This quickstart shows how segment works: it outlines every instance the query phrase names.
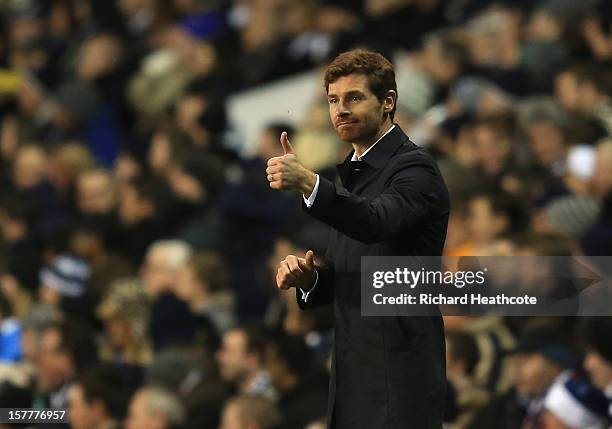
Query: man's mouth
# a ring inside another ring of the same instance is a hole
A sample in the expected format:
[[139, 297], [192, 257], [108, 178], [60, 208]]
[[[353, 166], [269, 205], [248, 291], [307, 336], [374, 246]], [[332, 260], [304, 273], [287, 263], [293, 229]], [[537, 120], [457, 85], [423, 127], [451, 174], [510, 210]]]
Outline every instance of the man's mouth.
[[341, 121], [336, 124], [336, 127], [339, 128], [339, 127], [351, 125], [355, 123], [355, 121]]

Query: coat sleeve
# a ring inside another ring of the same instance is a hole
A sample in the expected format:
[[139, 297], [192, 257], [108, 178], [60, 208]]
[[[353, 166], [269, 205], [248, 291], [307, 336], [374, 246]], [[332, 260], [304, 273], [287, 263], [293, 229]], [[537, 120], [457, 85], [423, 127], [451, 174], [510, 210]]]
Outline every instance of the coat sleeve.
[[296, 296], [299, 307], [303, 310], [329, 304], [332, 304], [334, 293], [334, 280], [333, 282], [334, 272], [333, 265], [327, 264], [323, 266], [317, 267], [318, 278], [317, 279], [316, 286], [309, 294], [307, 300], [304, 299], [300, 290], [296, 290]]
[[443, 180], [433, 161], [423, 154], [413, 156], [406, 154], [399, 157], [382, 193], [375, 198], [370, 200], [352, 193], [340, 185], [321, 177], [317, 196], [313, 205], [305, 211], [351, 238], [366, 244], [371, 244], [383, 241], [420, 222], [432, 214], [439, 203], [448, 196]]

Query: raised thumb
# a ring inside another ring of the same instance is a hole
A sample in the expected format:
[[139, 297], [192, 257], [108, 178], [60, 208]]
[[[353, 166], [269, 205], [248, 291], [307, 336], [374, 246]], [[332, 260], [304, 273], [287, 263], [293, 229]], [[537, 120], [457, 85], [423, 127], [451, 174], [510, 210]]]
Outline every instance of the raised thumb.
[[287, 132], [283, 131], [280, 138], [281, 145], [283, 149], [284, 155], [290, 154], [294, 154], [295, 153], [293, 148], [289, 141], [288, 137]]
[[314, 267], [314, 253], [312, 250], [308, 250], [306, 253], [305, 258], [306, 265], [309, 269], [313, 269]]

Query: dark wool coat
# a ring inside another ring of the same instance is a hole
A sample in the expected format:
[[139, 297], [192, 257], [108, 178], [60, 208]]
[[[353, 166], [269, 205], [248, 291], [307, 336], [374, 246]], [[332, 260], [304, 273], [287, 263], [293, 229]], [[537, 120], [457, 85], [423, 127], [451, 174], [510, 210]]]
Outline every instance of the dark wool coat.
[[445, 391], [445, 348], [442, 318], [438, 315], [427, 317], [361, 317], [360, 266], [362, 256], [441, 256], [445, 242], [449, 210], [448, 190], [433, 158], [412, 142], [397, 125], [385, 136], [359, 161], [351, 161], [352, 152], [338, 168], [341, 185], [321, 177], [313, 206], [305, 209], [309, 214], [332, 227], [325, 265], [318, 268], [318, 282], [305, 302], [298, 289], [297, 298], [301, 309], [332, 303], [335, 315], [335, 345], [333, 354], [328, 407], [329, 428], [339, 429], [440, 429], [442, 425]]

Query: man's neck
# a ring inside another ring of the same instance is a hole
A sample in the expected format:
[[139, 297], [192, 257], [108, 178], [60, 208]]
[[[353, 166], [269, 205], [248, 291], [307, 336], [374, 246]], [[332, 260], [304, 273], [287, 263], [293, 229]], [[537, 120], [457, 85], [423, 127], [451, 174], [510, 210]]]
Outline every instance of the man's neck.
[[391, 128], [393, 124], [392, 120], [388, 117], [379, 128], [375, 136], [365, 142], [359, 142], [351, 143], [355, 151], [355, 156], [359, 157], [373, 145]]

